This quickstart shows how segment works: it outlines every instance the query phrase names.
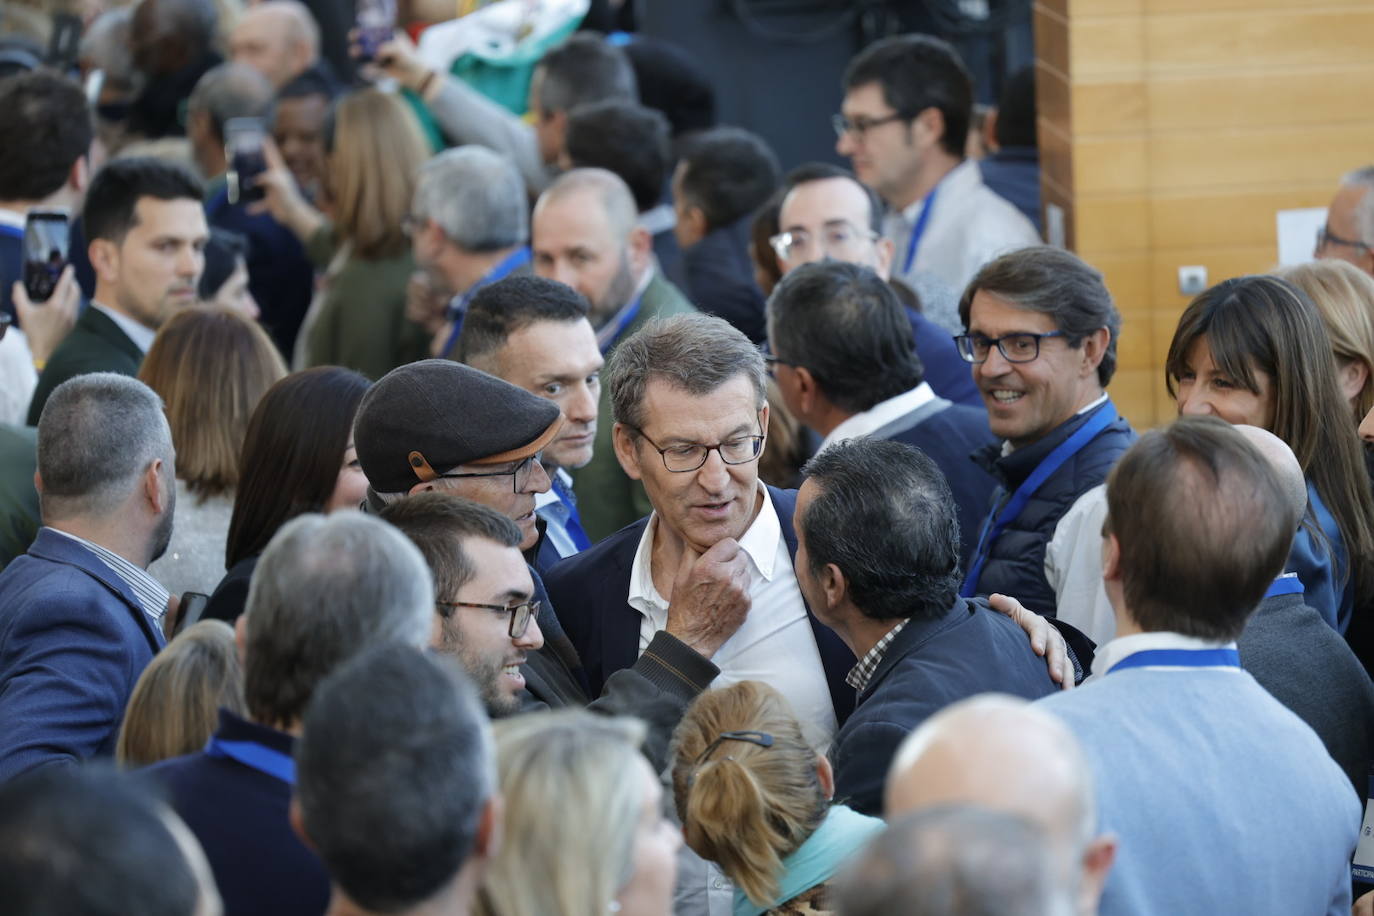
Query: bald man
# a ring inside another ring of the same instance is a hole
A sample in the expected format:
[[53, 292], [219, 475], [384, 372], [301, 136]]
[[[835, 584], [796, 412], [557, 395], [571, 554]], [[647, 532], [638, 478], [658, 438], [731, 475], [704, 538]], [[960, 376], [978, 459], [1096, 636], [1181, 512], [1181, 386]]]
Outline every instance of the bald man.
[[296, 0], [268, 0], [246, 10], [233, 30], [229, 42], [230, 55], [234, 62], [248, 65], [259, 71], [278, 89], [307, 70], [318, 66], [320, 37], [319, 29], [313, 16], [305, 6]]
[[[1277, 578], [1237, 639], [1242, 665], [1269, 693], [1314, 729], [1332, 757], [1346, 773], [1363, 801], [1367, 797], [1369, 761], [1374, 760], [1374, 686], [1346, 641], [1326, 624], [1319, 612], [1306, 604], [1302, 584], [1293, 573]], [[1301, 467], [1289, 447], [1273, 433], [1250, 425], [1236, 427], [1278, 471], [1283, 486], [1279, 495], [1298, 517], [1305, 513], [1308, 495]]]
[[[603, 356], [608, 356], [620, 340], [630, 337], [651, 320], [696, 311], [681, 292], [662, 275], [652, 254], [652, 235], [637, 223], [638, 212], [631, 191], [622, 179], [605, 169], [585, 168], [564, 173], [539, 196], [530, 225], [535, 274], [573, 287], [591, 303], [589, 315]], [[652, 509], [641, 485], [625, 476], [614, 454], [609, 419], [598, 426], [591, 462], [573, 474], [583, 526], [593, 543], [648, 514]], [[602, 386], [598, 413], [604, 418], [610, 418], [609, 386]]]
[[889, 821], [909, 813], [951, 804], [973, 804], [1022, 816], [1041, 826], [1052, 843], [1061, 885], [1075, 888], [1075, 912], [1080, 916], [1095, 915], [1105, 879], [1116, 855], [1116, 837], [1095, 834], [1097, 816], [1091, 775], [1077, 740], [1059, 720], [1019, 699], [999, 694], [984, 694], [952, 705], [929, 719], [903, 742], [894, 758], [886, 783], [885, 816]]

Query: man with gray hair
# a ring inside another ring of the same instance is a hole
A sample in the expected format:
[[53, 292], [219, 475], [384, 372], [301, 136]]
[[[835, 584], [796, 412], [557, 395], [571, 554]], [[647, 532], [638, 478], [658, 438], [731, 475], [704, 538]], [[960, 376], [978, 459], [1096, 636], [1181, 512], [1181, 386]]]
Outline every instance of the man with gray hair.
[[196, 167], [207, 182], [219, 178], [227, 169], [225, 150], [225, 125], [230, 119], [263, 117], [273, 98], [273, 86], [259, 71], [245, 64], [225, 62], [210, 70], [197, 82], [187, 102], [187, 133]]
[[397, 643], [368, 650], [322, 682], [304, 719], [296, 756], [299, 778], [292, 812], [293, 824], [321, 856], [333, 880], [336, 910], [354, 914], [467, 913], [481, 881], [487, 861], [495, 854], [501, 830], [494, 749], [489, 726], [472, 684], [454, 663]]
[[[634, 197], [623, 180], [607, 170], [588, 168], [566, 172], [539, 197], [532, 219], [534, 270], [540, 277], [561, 282], [582, 294], [590, 304], [589, 316], [603, 356], [610, 356], [620, 341], [629, 339], [655, 318], [694, 313], [695, 309], [659, 269], [653, 256], [651, 234], [638, 223]], [[593, 543], [644, 516], [652, 508], [643, 488], [625, 475], [614, 459], [610, 424], [601, 423], [597, 431], [591, 461], [572, 476], [582, 500], [582, 523]], [[610, 414], [609, 389], [603, 385], [598, 412], [604, 417]]]
[[1318, 258], [1335, 258], [1348, 261], [1368, 274], [1374, 275], [1374, 192], [1374, 164], [1353, 171], [1345, 175], [1328, 209], [1326, 223], [1319, 231], [1314, 255]]
[[141, 672], [164, 642], [161, 624], [170, 596], [145, 570], [165, 550], [171, 535], [175, 497], [174, 449], [160, 399], [140, 381], [113, 373], [94, 373], [74, 378], [55, 388], [38, 424], [36, 487], [39, 493], [43, 526], [28, 551], [0, 572], [0, 731], [0, 782], [40, 766], [78, 763], [92, 757], [112, 754], [127, 700]]
[[1073, 916], [1070, 894], [1057, 879], [1041, 830], [1033, 822], [1014, 814], [971, 806], [956, 806], [923, 811], [898, 820], [870, 843], [838, 883], [836, 912], [844, 916], [885, 916], [896, 913], [913, 916]]
[[524, 181], [508, 159], [484, 147], [467, 146], [445, 151], [427, 162], [421, 170], [413, 198], [411, 240], [415, 261], [442, 287], [455, 292], [446, 312], [446, 320], [436, 336], [436, 356], [452, 357], [469, 303], [477, 291], [508, 276], [522, 276], [530, 273], [529, 225]]
[[1116, 851], [1116, 837], [1096, 834], [1096, 805], [1091, 772], [1076, 738], [1059, 720], [1019, 698], [987, 693], [952, 705], [930, 718], [906, 738], [897, 751], [887, 777], [884, 815], [894, 821], [911, 813], [947, 805], [976, 805], [1023, 817], [1041, 827], [1057, 885], [1071, 892], [1076, 916], [1093, 916]]
[[293, 833], [287, 815], [296, 770], [291, 755], [304, 713], [319, 682], [367, 647], [394, 641], [420, 649], [428, 644], [434, 616], [432, 577], [418, 549], [390, 525], [360, 513], [343, 513], [326, 517], [310, 513], [291, 520], [274, 535], [254, 572], [246, 609], [235, 625], [243, 664], [246, 719], [222, 709], [218, 728], [204, 751], [156, 764], [148, 771], [166, 786], [171, 802], [205, 849], [224, 899], [226, 916], [323, 913], [329, 903], [330, 881], [319, 860]]
[[233, 62], [252, 67], [268, 79], [275, 88], [280, 88], [305, 71], [321, 66], [319, 58], [320, 35], [318, 25], [308, 8], [296, 0], [268, 0], [249, 7], [240, 18], [229, 37], [229, 51]]

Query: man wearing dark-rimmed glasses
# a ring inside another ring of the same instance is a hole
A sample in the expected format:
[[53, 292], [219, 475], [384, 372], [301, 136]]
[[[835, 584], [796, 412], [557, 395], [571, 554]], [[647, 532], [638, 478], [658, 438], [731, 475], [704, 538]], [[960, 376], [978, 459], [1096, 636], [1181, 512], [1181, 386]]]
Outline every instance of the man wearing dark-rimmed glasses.
[[1374, 234], [1374, 178], [1374, 166], [1366, 166], [1345, 175], [1328, 209], [1326, 224], [1319, 230], [1314, 254], [1318, 258], [1331, 258], [1345, 260], [1368, 274], [1374, 275]]

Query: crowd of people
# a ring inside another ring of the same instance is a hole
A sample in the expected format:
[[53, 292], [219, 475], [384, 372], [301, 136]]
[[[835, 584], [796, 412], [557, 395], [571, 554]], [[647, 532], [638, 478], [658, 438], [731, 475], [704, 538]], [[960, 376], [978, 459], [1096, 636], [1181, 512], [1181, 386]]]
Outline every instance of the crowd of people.
[[[891, 35], [861, 50], [842, 75], [835, 151], [852, 165], [781, 163], [762, 136], [715, 121], [709, 75], [669, 42], [582, 29], [556, 40], [529, 66], [522, 104], [489, 97], [400, 30], [366, 48], [324, 3], [141, 0], [89, 13], [74, 69], [0, 61], [0, 387], [0, 909], [12, 914], [630, 916], [1320, 914], [1374, 914], [1374, 823], [1362, 821], [1374, 774], [1374, 165], [1342, 177], [1311, 263], [1224, 280], [1194, 298], [1180, 317], [1158, 382], [1178, 404], [1176, 421], [1135, 431], [1110, 398], [1124, 324], [1100, 270], [1041, 237], [1032, 74], [1009, 74], [996, 113], [975, 118], [972, 78], [949, 43], [927, 35]], [[43, 302], [26, 278], [25, 224], [66, 213], [70, 252]], [[260, 126], [257, 170], [228, 141]]]

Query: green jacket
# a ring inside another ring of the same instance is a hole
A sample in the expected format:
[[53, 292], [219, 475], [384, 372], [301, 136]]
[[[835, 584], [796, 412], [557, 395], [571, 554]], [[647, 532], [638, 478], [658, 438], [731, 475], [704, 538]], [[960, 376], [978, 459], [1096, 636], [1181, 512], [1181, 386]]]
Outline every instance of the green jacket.
[[137, 376], [144, 354], [135, 343], [107, 316], [94, 306], [88, 306], [77, 320], [72, 330], [56, 349], [40, 374], [27, 417], [27, 425], [36, 426], [46, 401], [57, 386], [75, 376], [98, 372], [113, 372], [129, 376]]
[[[328, 279], [328, 286], [318, 312], [308, 330], [304, 354], [306, 367], [335, 364], [356, 370], [375, 381], [395, 367], [427, 357], [429, 338], [424, 329], [405, 318], [406, 285], [415, 266], [409, 249], [401, 255], [376, 261], [350, 257]], [[326, 224], [307, 241], [307, 257], [320, 268], [328, 266], [339, 246], [332, 225]]]
[[36, 466], [36, 432], [34, 428], [0, 424], [0, 569], [4, 568], [10, 561], [25, 553], [40, 527], [39, 499], [33, 483]]
[[[593, 460], [584, 467], [572, 472], [581, 522], [590, 539], [595, 542], [648, 515], [652, 509], [641, 482], [630, 479], [623, 471], [614, 453], [612, 430], [614, 425], [608, 384], [601, 387]], [[652, 319], [696, 312], [695, 308], [676, 287], [656, 269], [653, 278], [645, 290], [637, 316], [620, 335], [619, 340], [627, 339]]]

